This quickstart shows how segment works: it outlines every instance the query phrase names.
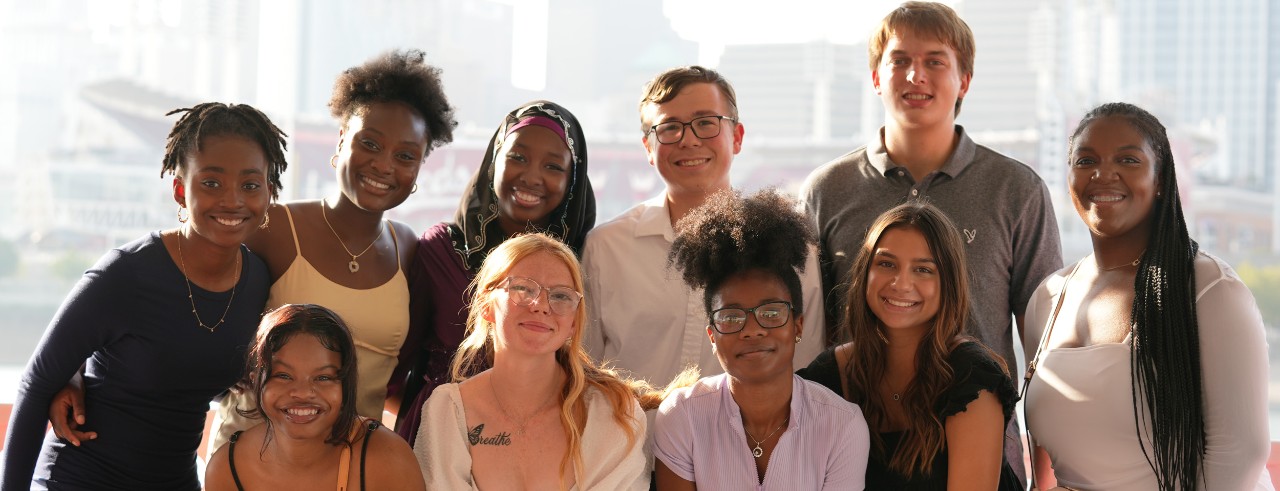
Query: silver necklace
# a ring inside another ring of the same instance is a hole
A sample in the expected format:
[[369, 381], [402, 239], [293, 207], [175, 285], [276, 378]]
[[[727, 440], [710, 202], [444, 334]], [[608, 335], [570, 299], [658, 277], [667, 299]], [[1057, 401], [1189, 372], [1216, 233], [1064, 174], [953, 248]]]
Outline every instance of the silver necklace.
[[520, 436], [524, 435], [527, 424], [547, 407], [555, 396], [554, 392], [547, 397], [536, 409], [521, 421], [512, 417], [505, 407], [494, 386], [492, 373], [490, 373], [488, 380], [493, 395], [499, 406], [499, 409], [507, 420], [516, 425], [516, 434]]
[[240, 269], [241, 253], [237, 249], [237, 259], [235, 269], [235, 278], [228, 303], [219, 321], [211, 327], [203, 323], [198, 313], [194, 302], [191, 284], [186, 272], [185, 261], [182, 246], [182, 234], [178, 231], [177, 238], [181, 269], [187, 288], [189, 301], [192, 308], [192, 312], [198, 323], [199, 327], [207, 329], [211, 334], [223, 324], [233, 302], [240, 274]]
[[360, 254], [353, 254], [343, 241], [341, 237], [332, 226], [328, 219], [325, 211], [326, 205], [322, 200], [321, 204], [322, 210], [322, 217], [328, 227], [337, 239], [347, 254], [351, 256], [351, 260], [348, 264], [349, 270], [353, 274], [359, 271], [360, 267], [357, 258], [368, 252], [381, 236], [381, 223], [379, 223], [378, 235], [373, 240]]
[[753, 457], [760, 458], [763, 454], [762, 443], [768, 441], [779, 431], [786, 425], [789, 420], [789, 415], [777, 428], [762, 440], [757, 440], [746, 430], [745, 419], [744, 420], [744, 431], [747, 435], [756, 444], [752, 450]]

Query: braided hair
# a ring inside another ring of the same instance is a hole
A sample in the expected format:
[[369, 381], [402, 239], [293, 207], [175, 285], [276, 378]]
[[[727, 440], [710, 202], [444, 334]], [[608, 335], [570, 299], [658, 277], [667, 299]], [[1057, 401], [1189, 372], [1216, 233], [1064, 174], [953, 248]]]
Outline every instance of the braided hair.
[[247, 138], [256, 143], [262, 148], [267, 161], [267, 175], [270, 185], [271, 198], [275, 199], [282, 188], [280, 177], [287, 167], [285, 156], [287, 148], [286, 135], [263, 113], [248, 104], [227, 104], [209, 101], [189, 108], [180, 108], [167, 112], [166, 116], [182, 113], [167, 137], [161, 177], [167, 173], [179, 177], [183, 176], [185, 163], [192, 152], [201, 152], [203, 139], [207, 137], [233, 135]]
[[429, 150], [451, 142], [457, 122], [445, 95], [441, 78], [441, 70], [426, 63], [424, 51], [411, 49], [386, 52], [360, 65], [346, 69], [336, 79], [329, 104], [332, 116], [340, 121], [344, 129], [351, 116], [357, 114], [371, 104], [381, 102], [400, 102], [412, 108], [425, 120]]
[[788, 288], [795, 313], [802, 314], [803, 299], [798, 270], [803, 270], [809, 247], [815, 237], [807, 219], [798, 211], [792, 200], [773, 189], [766, 189], [746, 197], [736, 190], [724, 190], [711, 195], [704, 204], [691, 211], [677, 223], [677, 232], [667, 262], [678, 268], [687, 284], [696, 288], [704, 288], [704, 306], [709, 313], [712, 309], [712, 299], [724, 283], [734, 276], [752, 270], [764, 271], [777, 277]]
[[[1133, 335], [1131, 365], [1133, 408], [1140, 445], [1163, 490], [1196, 489], [1203, 478], [1203, 460], [1205, 441], [1199, 333], [1196, 313], [1194, 261], [1198, 253], [1198, 244], [1190, 238], [1180, 202], [1172, 152], [1165, 127], [1149, 112], [1128, 103], [1108, 103], [1091, 110], [1081, 119], [1069, 142], [1073, 149], [1080, 135], [1095, 120], [1112, 117], [1122, 118], [1144, 137], [1156, 156], [1159, 194], [1152, 209], [1150, 234], [1136, 274], [1131, 318]], [[1152, 452], [1142, 443], [1144, 434], [1150, 436]], [[1150, 425], [1144, 425], [1146, 414]], [[1141, 398], [1146, 408], [1138, 405]]]

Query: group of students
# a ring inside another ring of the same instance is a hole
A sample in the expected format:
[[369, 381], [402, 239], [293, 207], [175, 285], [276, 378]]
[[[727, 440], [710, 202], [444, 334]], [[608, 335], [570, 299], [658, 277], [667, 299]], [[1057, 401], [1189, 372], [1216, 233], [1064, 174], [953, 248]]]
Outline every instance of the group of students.
[[[597, 227], [582, 127], [568, 110], [547, 100], [526, 103], [503, 118], [451, 221], [418, 234], [382, 215], [412, 196], [420, 166], [431, 150], [450, 141], [455, 123], [436, 70], [416, 51], [390, 52], [340, 74], [329, 105], [341, 128], [332, 159], [340, 191], [328, 199], [278, 203], [286, 135], [250, 106], [210, 103], [183, 110], [167, 141], [162, 173], [171, 173], [181, 225], [113, 249], [85, 274], [54, 318], [24, 373], [5, 443], [0, 488], [9, 489], [200, 489], [195, 458], [209, 402], [220, 397], [204, 484], [209, 489], [1025, 489], [1022, 431], [1013, 416], [1019, 386], [1012, 377], [1014, 319], [1028, 358], [1023, 387], [1034, 484], [1038, 489], [1268, 489], [1267, 355], [1264, 329], [1252, 295], [1227, 264], [1199, 250], [1184, 222], [1168, 135], [1151, 113], [1126, 103], [1105, 104], [1085, 114], [1069, 141], [1068, 192], [1093, 238], [1093, 254], [1064, 269], [1048, 190], [1032, 169], [975, 143], [954, 121], [973, 75], [974, 35], [950, 7], [909, 1], [887, 15], [869, 41], [871, 78], [885, 105], [886, 124], [870, 143], [814, 171], [796, 202], [773, 189], [746, 195], [730, 188], [729, 170], [746, 134], [732, 86], [714, 70], [694, 66], [671, 69], [649, 81], [640, 104], [642, 142], [666, 192]], [[397, 415], [394, 431], [380, 425], [384, 409]]]

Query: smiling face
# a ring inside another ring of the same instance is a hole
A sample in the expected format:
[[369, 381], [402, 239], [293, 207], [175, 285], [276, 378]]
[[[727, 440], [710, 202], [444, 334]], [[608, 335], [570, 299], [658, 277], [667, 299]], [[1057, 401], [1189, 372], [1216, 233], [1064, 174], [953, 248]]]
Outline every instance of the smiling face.
[[261, 146], [246, 137], [231, 135], [203, 137], [200, 150], [191, 150], [181, 174], [173, 180], [174, 197], [180, 206], [187, 208], [190, 218], [187, 223], [195, 234], [223, 247], [238, 247], [262, 222], [264, 213], [270, 202], [271, 195], [267, 175], [267, 161]]
[[[720, 133], [715, 137], [708, 139], [700, 139], [686, 126], [683, 138], [676, 143], [664, 144], [658, 142], [656, 136], [649, 134], [642, 140], [646, 148], [649, 163], [656, 168], [670, 191], [676, 194], [707, 194], [730, 187], [729, 171], [733, 158], [741, 149], [744, 126], [729, 120], [720, 120]], [[688, 122], [697, 117], [718, 115], [733, 117], [731, 106], [714, 83], [700, 82], [684, 86], [673, 99], [663, 103], [645, 105], [642, 113], [649, 126], [670, 121]]]
[[544, 229], [549, 223], [551, 213], [563, 202], [572, 170], [571, 153], [565, 142], [553, 131], [544, 127], [531, 125], [521, 128], [507, 136], [495, 159], [494, 178], [494, 189], [497, 195], [499, 208], [498, 220], [503, 230], [508, 235], [525, 231], [530, 223]]
[[1074, 141], [1070, 159], [1068, 183], [1073, 203], [1078, 213], [1095, 238], [1130, 238], [1144, 242], [1148, 239], [1158, 181], [1158, 163], [1153, 148], [1126, 118], [1113, 116], [1099, 119], [1089, 124]]
[[900, 226], [886, 230], [876, 244], [867, 277], [866, 301], [871, 311], [886, 329], [905, 329], [925, 331], [938, 313], [940, 305], [939, 268], [924, 235], [917, 228]]
[[[563, 346], [575, 333], [576, 311], [563, 316], [553, 312], [549, 304], [546, 288], [565, 287], [576, 290], [570, 269], [561, 259], [548, 252], [538, 251], [515, 263], [507, 273], [506, 277], [519, 277], [531, 279], [543, 288], [536, 301], [526, 306], [517, 305], [504, 288], [505, 281], [489, 292], [489, 299], [484, 307], [483, 318], [495, 327], [495, 353], [513, 351], [531, 354], [551, 353]], [[577, 310], [583, 309], [580, 301]]]
[[342, 384], [339, 375], [341, 360], [339, 353], [326, 349], [315, 336], [303, 333], [295, 335], [276, 352], [272, 356], [270, 372], [262, 391], [262, 411], [271, 422], [273, 431], [279, 436], [297, 439], [326, 439], [339, 416], [343, 401]]
[[361, 209], [378, 212], [389, 210], [404, 202], [412, 192], [419, 169], [429, 150], [425, 119], [408, 105], [397, 102], [378, 102], [367, 105], [350, 116], [340, 134], [339, 152], [336, 161], [338, 179], [343, 195]]
[[927, 128], [942, 125], [949, 127], [954, 125], [957, 101], [966, 94], [972, 74], [961, 72], [955, 50], [940, 40], [918, 36], [904, 29], [890, 37], [886, 44], [877, 69], [872, 72], [872, 79], [876, 92], [880, 95], [886, 111], [886, 120], [903, 128]]
[[[743, 330], [732, 334], [721, 334], [711, 327], [707, 327], [707, 334], [715, 345], [716, 355], [725, 371], [733, 378], [745, 382], [755, 382], [790, 376], [793, 370], [792, 360], [797, 336], [802, 336], [803, 320], [799, 314], [791, 311], [789, 321], [780, 327], [767, 329], [760, 326], [754, 313], [747, 313]], [[749, 309], [771, 302], [793, 301], [786, 286], [776, 275], [758, 270], [751, 270], [729, 277], [712, 297], [711, 310], [729, 307]]]

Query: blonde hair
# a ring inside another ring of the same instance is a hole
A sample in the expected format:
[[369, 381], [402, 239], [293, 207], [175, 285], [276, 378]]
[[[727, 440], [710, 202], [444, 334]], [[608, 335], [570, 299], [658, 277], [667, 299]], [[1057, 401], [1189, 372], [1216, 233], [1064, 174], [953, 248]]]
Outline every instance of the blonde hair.
[[[567, 379], [562, 395], [560, 418], [567, 434], [568, 450], [561, 464], [561, 483], [570, 467], [576, 475], [583, 475], [581, 440], [587, 417], [585, 395], [587, 387], [594, 387], [607, 397], [612, 407], [614, 421], [626, 431], [628, 448], [636, 444], [641, 435], [637, 428], [638, 419], [631, 416], [631, 406], [639, 394], [649, 394], [639, 400], [644, 408], [656, 407], [655, 396], [647, 383], [623, 378], [610, 368], [597, 366], [582, 347], [582, 337], [587, 324], [586, 302], [582, 301], [573, 316], [575, 329], [568, 343], [555, 352], [556, 363], [565, 371]], [[484, 319], [483, 312], [492, 297], [491, 293], [502, 284], [515, 264], [537, 253], [547, 253], [562, 261], [569, 270], [576, 292], [584, 290], [580, 264], [569, 247], [552, 237], [542, 233], [532, 233], [511, 238], [496, 247], [484, 260], [470, 288], [473, 292], [467, 323], [467, 335], [454, 355], [451, 373], [454, 382], [461, 382], [490, 366], [495, 355], [493, 338], [496, 325]]]

